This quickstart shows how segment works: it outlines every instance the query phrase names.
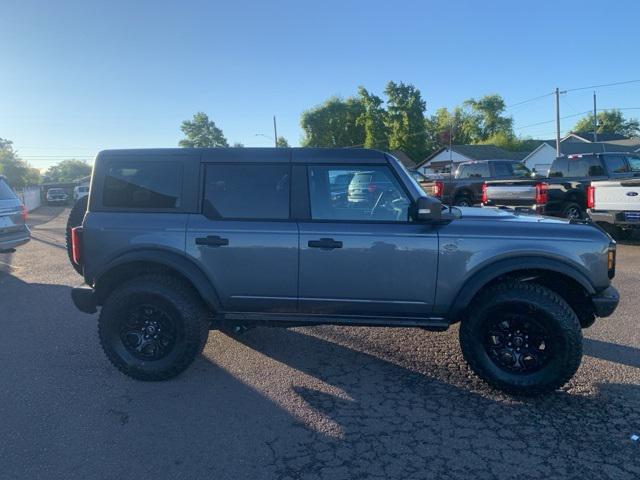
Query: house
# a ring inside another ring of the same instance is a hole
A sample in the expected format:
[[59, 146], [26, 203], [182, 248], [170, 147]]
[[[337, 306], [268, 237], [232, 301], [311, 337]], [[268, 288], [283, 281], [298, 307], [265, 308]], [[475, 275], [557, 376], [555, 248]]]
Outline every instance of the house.
[[[602, 141], [594, 142], [589, 139], [589, 134], [579, 133], [570, 133], [561, 139], [560, 152], [565, 155], [591, 153], [616, 152], [635, 152], [640, 151], [640, 138], [629, 138], [615, 134], [606, 134], [598, 135], [598, 139], [602, 138]], [[529, 169], [534, 170], [541, 175], [546, 176], [551, 165], [556, 156], [556, 144], [555, 140], [545, 140], [522, 160]]]
[[416, 164], [407, 154], [400, 150], [394, 150], [390, 152], [392, 155], [409, 170], [413, 170], [416, 168]]
[[517, 152], [509, 151], [493, 145], [488, 145], [472, 144], [470, 145], [452, 145], [450, 152], [448, 147], [443, 147], [435, 151], [416, 166], [417, 170], [424, 174], [433, 173], [449, 173], [452, 163], [454, 171], [460, 163], [471, 161], [486, 160], [510, 160], [521, 161], [529, 152]]

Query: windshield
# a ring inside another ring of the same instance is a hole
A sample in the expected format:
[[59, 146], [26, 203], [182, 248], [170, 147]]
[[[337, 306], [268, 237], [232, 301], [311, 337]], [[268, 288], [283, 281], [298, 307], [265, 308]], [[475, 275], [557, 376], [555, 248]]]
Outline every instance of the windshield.
[[64, 192], [64, 190], [59, 188], [51, 188], [53, 189], [49, 189], [48, 193], [55, 194], [65, 193]]
[[4, 200], [15, 199], [16, 197], [14, 193], [4, 180], [4, 179], [0, 178], [0, 200]]

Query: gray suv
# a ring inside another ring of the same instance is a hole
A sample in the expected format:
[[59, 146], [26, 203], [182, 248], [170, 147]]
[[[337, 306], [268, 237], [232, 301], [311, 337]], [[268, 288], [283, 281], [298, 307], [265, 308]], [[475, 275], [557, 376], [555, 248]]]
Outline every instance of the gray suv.
[[[98, 326], [100, 341], [108, 358], [122, 373], [141, 380], [166, 380], [184, 371], [204, 348], [210, 328], [319, 325], [410, 327], [441, 331], [458, 322], [462, 353], [473, 371], [494, 387], [513, 394], [534, 395], [560, 388], [577, 371], [582, 355], [582, 329], [615, 311], [619, 297], [611, 282], [615, 272], [615, 243], [602, 230], [585, 222], [533, 217], [500, 210], [472, 208], [443, 208], [438, 200], [427, 196], [406, 169], [389, 154], [367, 149], [175, 149], [102, 151], [96, 158], [87, 207], [79, 202], [81, 225], [70, 229], [72, 259], [88, 285], [72, 289], [73, 301], [82, 312], [94, 313], [100, 308]], [[375, 178], [374, 185], [354, 202], [335, 195], [335, 178]]]
[[0, 176], [0, 253], [9, 251], [30, 241], [30, 230], [26, 224], [27, 212], [21, 201], [8, 184], [5, 177]]

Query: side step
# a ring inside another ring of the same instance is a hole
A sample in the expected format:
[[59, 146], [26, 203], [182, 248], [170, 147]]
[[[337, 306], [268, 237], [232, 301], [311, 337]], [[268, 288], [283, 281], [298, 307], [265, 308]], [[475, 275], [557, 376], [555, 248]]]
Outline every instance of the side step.
[[308, 315], [260, 313], [251, 312], [241, 313], [232, 312], [216, 315], [216, 321], [244, 324], [279, 326], [330, 325], [357, 326], [398, 327], [415, 327], [433, 331], [446, 331], [450, 324], [447, 319], [440, 317], [394, 317], [348, 316], [313, 314]]

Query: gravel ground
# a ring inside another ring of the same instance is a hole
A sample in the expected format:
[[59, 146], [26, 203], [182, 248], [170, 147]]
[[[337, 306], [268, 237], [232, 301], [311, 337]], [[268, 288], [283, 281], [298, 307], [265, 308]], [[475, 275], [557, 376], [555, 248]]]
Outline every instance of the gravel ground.
[[640, 280], [640, 245], [626, 244], [619, 247], [617, 285], [623, 298], [616, 314], [585, 331], [585, 358], [575, 378], [560, 392], [535, 400], [514, 399], [491, 390], [469, 373], [459, 352], [457, 327], [440, 334], [411, 329], [322, 327], [287, 329], [256, 328], [237, 338], [212, 331], [204, 353], [189, 370], [176, 379], [162, 383], [143, 383], [124, 377], [109, 364], [99, 348], [95, 317], [77, 312], [70, 301], [70, 287], [81, 281], [68, 264], [64, 247], [64, 225], [68, 209], [43, 207], [31, 216], [33, 240], [13, 254], [0, 254], [0, 479], [127, 479], [131, 478], [194, 479], [299, 479], [550, 478], [640, 478], [640, 443], [629, 438], [640, 431], [640, 329], [638, 323]]

